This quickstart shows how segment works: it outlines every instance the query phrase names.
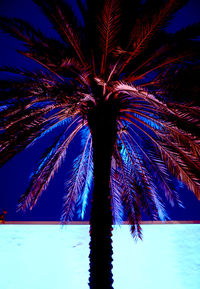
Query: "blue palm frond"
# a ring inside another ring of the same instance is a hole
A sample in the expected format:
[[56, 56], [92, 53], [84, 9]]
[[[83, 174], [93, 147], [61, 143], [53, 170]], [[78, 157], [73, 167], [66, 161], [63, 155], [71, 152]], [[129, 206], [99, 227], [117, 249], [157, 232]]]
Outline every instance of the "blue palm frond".
[[83, 149], [83, 152], [75, 159], [71, 178], [68, 179], [66, 183], [66, 188], [67, 192], [65, 197], [64, 198], [63, 212], [62, 215], [61, 220], [64, 224], [64, 222], [72, 219], [74, 212], [76, 204], [82, 205], [81, 214], [78, 215], [83, 215], [84, 213], [83, 214], [85, 207], [85, 201], [87, 198], [89, 192], [88, 190], [88, 186], [90, 186], [91, 180], [91, 173], [89, 173], [92, 168], [91, 164], [92, 160], [91, 155], [92, 155], [91, 146], [91, 134], [89, 133]]

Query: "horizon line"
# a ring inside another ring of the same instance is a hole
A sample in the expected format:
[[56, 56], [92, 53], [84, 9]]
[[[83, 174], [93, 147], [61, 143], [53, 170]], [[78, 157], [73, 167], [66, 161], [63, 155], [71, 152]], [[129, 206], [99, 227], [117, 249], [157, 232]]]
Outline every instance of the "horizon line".
[[[61, 222], [57, 221], [7, 221], [1, 222], [0, 220], [0, 225], [59, 225], [63, 226], [68, 225], [88, 225], [90, 224], [89, 221], [73, 221], [65, 222], [63, 225]], [[161, 225], [170, 224], [200, 224], [200, 220], [194, 220], [186, 221], [181, 220], [181, 221], [176, 220], [174, 221], [143, 221], [142, 220], [141, 225], [152, 225], [163, 224]], [[123, 223], [117, 224], [112, 224], [115, 225], [131, 225], [126, 221], [121, 222]]]

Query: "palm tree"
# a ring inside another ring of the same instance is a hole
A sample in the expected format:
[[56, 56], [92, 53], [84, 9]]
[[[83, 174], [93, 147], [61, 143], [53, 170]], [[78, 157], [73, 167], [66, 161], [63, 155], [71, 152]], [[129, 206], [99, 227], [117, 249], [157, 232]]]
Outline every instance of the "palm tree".
[[[199, 63], [198, 55], [199, 43], [196, 39], [199, 34], [199, 23], [187, 27], [173, 34], [167, 33], [165, 28], [177, 10], [181, 8], [187, 1], [171, 0], [122, 1], [118, 0], [93, 1], [89, 0], [85, 2], [78, 0], [76, 10], [63, 0], [34, 0], [51, 22], [59, 35], [59, 39], [51, 39], [21, 19], [0, 17], [0, 23], [2, 30], [25, 43], [25, 50], [18, 52], [37, 62], [40, 68], [29, 71], [21, 68], [4, 67], [0, 69], [16, 75], [15, 79], [1, 80], [1, 108], [2, 126], [1, 165], [51, 131], [62, 125], [64, 129], [44, 154], [36, 170], [33, 174], [28, 189], [20, 199], [18, 209], [32, 209], [62, 163], [70, 144], [74, 138], [82, 135], [84, 144], [81, 153], [74, 162], [74, 170], [72, 176], [68, 181], [68, 189], [64, 201], [62, 219], [62, 223], [72, 218], [77, 204], [81, 206], [82, 216], [87, 202], [88, 193], [93, 185], [90, 227], [90, 271], [89, 284], [90, 288], [112, 288], [112, 223], [120, 220], [124, 216], [130, 223], [132, 236], [141, 238], [142, 234], [140, 225], [142, 210], [155, 219], [165, 219], [166, 213], [161, 199], [164, 195], [171, 204], [180, 203], [179, 197], [174, 188], [172, 176], [180, 180], [200, 199], [200, 182], [199, 178], [200, 168], [199, 108], [197, 94], [198, 86], [189, 86], [184, 76], [190, 75], [190, 84], [195, 77]], [[176, 96], [177, 90], [183, 93]]]

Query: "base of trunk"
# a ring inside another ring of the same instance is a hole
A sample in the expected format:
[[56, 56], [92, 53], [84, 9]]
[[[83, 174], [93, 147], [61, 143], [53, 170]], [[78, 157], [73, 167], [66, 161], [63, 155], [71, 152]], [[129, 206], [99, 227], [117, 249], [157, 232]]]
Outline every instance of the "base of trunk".
[[91, 224], [90, 228], [91, 240], [89, 245], [90, 249], [89, 259], [90, 261], [90, 265], [89, 274], [90, 272], [89, 283], [90, 289], [100, 289], [98, 288], [107, 289], [113, 289], [112, 284], [113, 284], [112, 263], [113, 259], [112, 257], [113, 253], [112, 244], [112, 227], [105, 225], [101, 228], [96, 229]]

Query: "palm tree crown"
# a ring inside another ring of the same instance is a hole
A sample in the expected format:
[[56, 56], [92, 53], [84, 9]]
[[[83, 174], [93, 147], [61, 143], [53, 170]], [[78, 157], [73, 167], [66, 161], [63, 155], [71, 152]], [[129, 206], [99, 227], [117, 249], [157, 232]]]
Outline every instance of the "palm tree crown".
[[[141, 237], [140, 223], [142, 210], [154, 218], [164, 219], [166, 215], [160, 195], [162, 191], [171, 203], [180, 202], [172, 183], [171, 174], [182, 181], [200, 199], [199, 175], [200, 171], [199, 106], [191, 87], [184, 92], [187, 80], [183, 78], [190, 73], [195, 77], [199, 62], [198, 56], [199, 42], [195, 40], [199, 34], [199, 23], [192, 25], [173, 34], [166, 32], [165, 28], [176, 11], [188, 1], [169, 0], [165, 1], [127, 1], [113, 0], [97, 1], [87, 0], [85, 5], [81, 0], [77, 0], [78, 10], [81, 21], [76, 20], [73, 7], [63, 0], [34, 0], [49, 19], [58, 33], [60, 40], [50, 38], [21, 19], [0, 17], [0, 25], [3, 30], [25, 43], [26, 50], [19, 52], [38, 63], [39, 69], [30, 71], [12, 67], [4, 67], [0, 69], [17, 75], [15, 79], [1, 81], [1, 116], [2, 120], [1, 166], [19, 152], [35, 142], [47, 133], [61, 125], [65, 127], [64, 131], [49, 148], [44, 155], [32, 177], [29, 187], [19, 201], [19, 209], [33, 208], [41, 194], [46, 188], [63, 161], [70, 143], [82, 130], [84, 138], [82, 152], [75, 161], [73, 174], [67, 185], [68, 189], [64, 202], [62, 222], [72, 218], [77, 203], [81, 205], [83, 214], [87, 200], [87, 196], [93, 181], [93, 158], [94, 142], [99, 143], [106, 154], [104, 145], [110, 137], [111, 144], [111, 167], [109, 180], [113, 215], [117, 221], [121, 215], [124, 207], [133, 235]], [[177, 91], [182, 91], [181, 99], [175, 96]]]

